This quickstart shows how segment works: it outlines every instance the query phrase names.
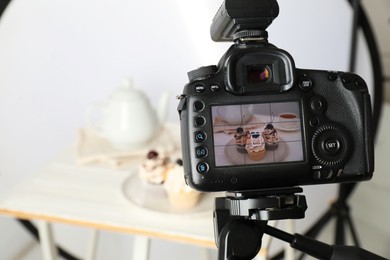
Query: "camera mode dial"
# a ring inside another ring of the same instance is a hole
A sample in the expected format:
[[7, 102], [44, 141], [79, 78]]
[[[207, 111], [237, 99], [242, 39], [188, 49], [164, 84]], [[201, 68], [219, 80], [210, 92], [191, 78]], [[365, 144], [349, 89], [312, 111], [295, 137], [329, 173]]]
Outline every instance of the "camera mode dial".
[[207, 78], [214, 74], [218, 71], [218, 67], [215, 65], [211, 65], [209, 66], [205, 66], [191, 71], [187, 73], [190, 83], [198, 80], [202, 80]]
[[324, 166], [333, 167], [340, 165], [347, 159], [350, 150], [352, 142], [349, 142], [347, 133], [341, 128], [335, 125], [325, 125], [318, 128], [314, 134], [312, 140], [311, 145], [314, 156], [317, 161]]

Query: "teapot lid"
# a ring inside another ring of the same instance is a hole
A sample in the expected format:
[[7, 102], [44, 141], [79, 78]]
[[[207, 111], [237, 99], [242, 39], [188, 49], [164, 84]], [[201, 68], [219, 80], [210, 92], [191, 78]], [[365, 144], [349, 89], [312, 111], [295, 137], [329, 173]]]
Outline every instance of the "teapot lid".
[[134, 88], [133, 79], [131, 78], [125, 78], [122, 83], [120, 87], [115, 90], [111, 95], [112, 99], [125, 101], [141, 99], [145, 98], [145, 96], [143, 92]]

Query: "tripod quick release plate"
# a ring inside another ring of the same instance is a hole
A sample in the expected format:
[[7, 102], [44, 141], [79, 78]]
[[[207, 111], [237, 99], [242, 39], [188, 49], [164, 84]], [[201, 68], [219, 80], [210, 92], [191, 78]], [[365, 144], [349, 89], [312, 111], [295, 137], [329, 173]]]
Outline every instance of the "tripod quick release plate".
[[215, 210], [218, 211], [218, 210], [228, 212], [230, 216], [244, 217], [249, 219], [266, 221], [270, 220], [291, 219], [297, 219], [304, 218], [307, 207], [305, 196], [301, 195], [296, 195], [297, 192], [302, 192], [302, 188], [288, 188], [286, 189], [270, 189], [257, 191], [239, 192], [228, 192], [225, 197], [216, 198], [215, 203]]

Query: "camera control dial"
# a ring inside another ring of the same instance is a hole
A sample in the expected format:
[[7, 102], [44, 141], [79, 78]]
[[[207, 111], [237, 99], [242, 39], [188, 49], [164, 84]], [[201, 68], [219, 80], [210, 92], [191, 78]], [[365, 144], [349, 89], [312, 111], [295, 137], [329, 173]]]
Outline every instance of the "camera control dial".
[[201, 80], [205, 79], [214, 74], [218, 71], [218, 67], [215, 65], [211, 65], [209, 66], [205, 66], [191, 71], [187, 73], [188, 77], [190, 82], [195, 82], [193, 81]]
[[325, 125], [318, 128], [314, 134], [312, 140], [311, 145], [314, 156], [316, 160], [320, 163], [325, 166], [332, 167], [337, 166], [341, 164], [346, 160], [351, 149], [351, 142], [348, 141], [348, 136], [344, 130], [338, 126], [334, 125]]

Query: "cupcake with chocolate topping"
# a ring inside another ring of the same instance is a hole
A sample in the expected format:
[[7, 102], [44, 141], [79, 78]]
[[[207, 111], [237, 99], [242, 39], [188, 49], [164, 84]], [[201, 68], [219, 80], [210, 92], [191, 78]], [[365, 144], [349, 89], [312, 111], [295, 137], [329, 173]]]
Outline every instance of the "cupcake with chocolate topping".
[[234, 134], [235, 144], [236, 142], [238, 152], [242, 153], [246, 153], [245, 145], [246, 145], [247, 140], [249, 136], [249, 131], [245, 131], [242, 127], [238, 127], [236, 130], [236, 133]]
[[262, 136], [264, 139], [266, 147], [266, 149], [271, 151], [277, 149], [279, 141], [279, 135], [277, 131], [272, 124], [273, 123], [268, 123], [264, 129], [262, 133]]
[[149, 151], [146, 157], [143, 161], [139, 167], [139, 175], [140, 179], [147, 183], [152, 184], [161, 184], [165, 181], [168, 168], [169, 159], [166, 155], [161, 154], [154, 150], [150, 150], [152, 151]]
[[170, 204], [173, 208], [182, 210], [189, 209], [193, 207], [199, 203], [200, 193], [190, 187], [186, 185], [184, 178], [183, 162], [179, 158], [173, 166], [169, 169], [166, 180], [164, 183], [164, 188], [168, 196]]
[[250, 132], [250, 137], [247, 141], [247, 143], [245, 147], [247, 152], [250, 159], [255, 161], [259, 161], [263, 159], [266, 153], [265, 144], [264, 140], [262, 136], [259, 132]]

